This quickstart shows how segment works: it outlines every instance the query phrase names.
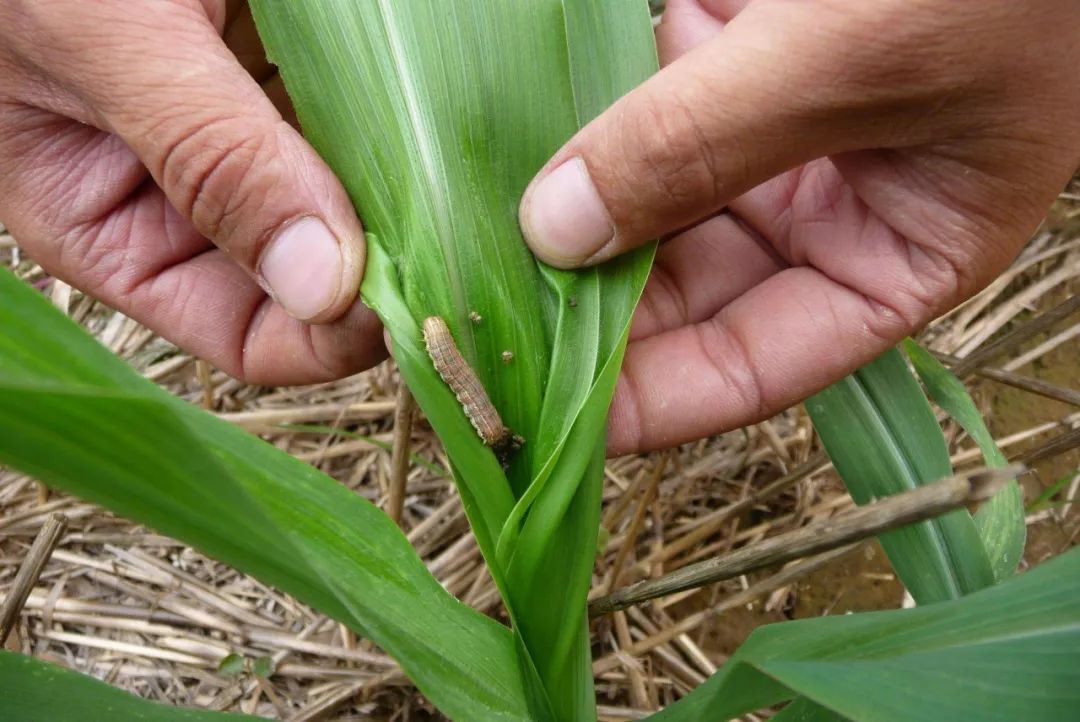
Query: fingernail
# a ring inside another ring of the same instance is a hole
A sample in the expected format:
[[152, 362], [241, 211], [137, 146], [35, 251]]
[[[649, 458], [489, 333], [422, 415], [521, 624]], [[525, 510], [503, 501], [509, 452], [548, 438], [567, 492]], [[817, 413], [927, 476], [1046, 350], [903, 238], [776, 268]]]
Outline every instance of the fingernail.
[[526, 193], [521, 212], [521, 224], [526, 240], [537, 255], [556, 266], [570, 266], [577, 265], [593, 256], [614, 238], [614, 225], [582, 159], [575, 157], [563, 163], [534, 184]]
[[323, 221], [314, 217], [305, 217], [292, 222], [280, 229], [263, 254], [259, 268], [259, 273], [275, 299], [292, 316], [301, 320], [311, 319], [327, 309], [337, 297], [343, 271], [343, 261], [338, 241]]

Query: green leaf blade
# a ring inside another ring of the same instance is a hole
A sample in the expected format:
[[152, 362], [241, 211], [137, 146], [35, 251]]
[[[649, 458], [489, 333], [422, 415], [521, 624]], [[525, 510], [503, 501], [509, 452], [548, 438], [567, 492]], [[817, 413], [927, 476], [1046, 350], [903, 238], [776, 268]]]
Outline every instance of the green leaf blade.
[[1019, 576], [961, 598], [916, 608], [817, 618], [760, 627], [716, 674], [680, 701], [648, 719], [658, 722], [717, 722], [804, 694], [808, 701], [795, 709], [808, 714], [821, 705], [841, 716], [868, 722], [969, 719], [1008, 722], [1018, 719], [1051, 720], [1069, 719], [1080, 705], [1080, 575], [1080, 550], [1074, 549]]
[[510, 630], [454, 600], [431, 575], [398, 528], [381, 510], [320, 472], [255, 437], [167, 394], [135, 373], [7, 271], [0, 271], [0, 429], [0, 461], [34, 475], [52, 486], [94, 502], [179, 539], [310, 604], [377, 642], [397, 659], [426, 695], [457, 719], [529, 720]]
[[[932, 355], [911, 339], [906, 339], [904, 348], [931, 398], [963, 428], [976, 442], [989, 468], [1000, 468], [1009, 462], [999, 448], [963, 383]], [[996, 579], [1000, 580], [1013, 575], [1023, 554], [1027, 534], [1022, 490], [1015, 479], [978, 509], [975, 515], [975, 521]]]
[[[825, 446], [847, 488], [859, 505], [943, 478], [952, 472], [943, 435], [923, 392], [907, 368], [898, 351], [892, 350], [862, 369], [807, 401], [807, 408]], [[970, 513], [961, 510], [881, 536], [881, 543], [902, 580], [919, 604], [955, 598], [993, 584], [993, 573]]]
[[262, 718], [246, 715], [179, 708], [149, 701], [112, 687], [89, 676], [70, 671], [31, 657], [0, 649], [0, 704], [5, 722], [70, 722], [136, 720], [147, 722], [256, 722]]

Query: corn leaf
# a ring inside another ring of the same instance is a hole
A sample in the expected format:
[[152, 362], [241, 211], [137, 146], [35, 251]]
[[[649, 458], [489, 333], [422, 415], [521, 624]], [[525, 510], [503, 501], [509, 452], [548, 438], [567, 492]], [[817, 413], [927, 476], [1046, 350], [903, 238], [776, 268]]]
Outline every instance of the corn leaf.
[[[1008, 461], [999, 448], [963, 383], [932, 355], [911, 339], [906, 339], [905, 350], [931, 399], [955, 420], [976, 442], [989, 468], [1005, 467]], [[1017, 481], [1013, 480], [977, 510], [974, 519], [996, 578], [1000, 580], [1013, 574], [1023, 554], [1026, 540], [1026, 525], [1022, 491]]]
[[[1072, 719], [1080, 705], [1080, 590], [1080, 549], [1074, 549], [1028, 572], [963, 598], [917, 608], [811, 619], [760, 627], [717, 673], [682, 700], [650, 718], [656, 722], [718, 722], [802, 695], [807, 699], [783, 720], [832, 720], [839, 716], [866, 722], [903, 722], [962, 719], [989, 722]], [[831, 710], [832, 717], [816, 708]]]
[[71, 722], [133, 720], [148, 722], [254, 722], [262, 718], [245, 715], [203, 711], [173, 707], [139, 698], [95, 679], [31, 657], [0, 650], [0, 707], [5, 722]]
[[144, 379], [86, 335], [41, 296], [4, 270], [0, 281], [0, 461], [192, 545], [299, 598], [377, 642], [395, 657], [428, 698], [458, 720], [524, 720], [529, 718], [511, 634], [505, 627], [459, 603], [432, 577], [398, 528], [376, 507], [328, 477], [257, 438], [169, 395]]
[[[580, 552], [596, 543], [606, 418], [633, 310], [651, 264], [652, 247], [592, 270], [563, 272], [538, 263], [522, 242], [516, 209], [529, 179], [574, 131], [657, 68], [648, 6], [638, 0], [472, 0], [285, 3], [257, 0], [251, 5], [272, 60], [278, 64], [307, 136], [341, 178], [368, 227], [369, 259], [361, 294], [387, 325], [400, 370], [445, 446], [473, 529], [512, 618], [534, 716], [566, 720], [595, 718], [584, 610], [594, 557]], [[441, 315], [508, 427], [527, 441], [504, 472], [491, 450], [483, 445], [426, 354], [420, 332], [424, 318]]]
[[[897, 350], [891, 350], [857, 372], [808, 400], [805, 405], [837, 470], [856, 503], [863, 504], [951, 475], [951, 465], [944, 437], [925, 396]], [[967, 510], [961, 510], [881, 536], [881, 542], [900, 578], [919, 604], [931, 603], [968, 594], [993, 583], [994, 575], [975, 525]]]

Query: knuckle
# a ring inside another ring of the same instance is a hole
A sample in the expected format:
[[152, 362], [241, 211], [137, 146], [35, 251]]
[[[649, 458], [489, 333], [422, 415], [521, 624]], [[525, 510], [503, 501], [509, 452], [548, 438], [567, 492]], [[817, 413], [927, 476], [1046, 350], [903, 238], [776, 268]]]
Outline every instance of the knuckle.
[[343, 334], [340, 326], [326, 327], [309, 326], [289, 319], [282, 325], [283, 314], [272, 299], [265, 298], [249, 311], [246, 320], [240, 324], [240, 334], [227, 370], [230, 374], [246, 383], [254, 385], [289, 385], [328, 382], [359, 370], [346, 350], [350, 344], [341, 343]]
[[93, 228], [72, 231], [62, 238], [57, 248], [58, 268], [67, 269], [70, 276], [78, 279], [80, 285], [88, 292], [111, 296], [118, 287], [122, 291], [126, 276], [128, 247], [125, 234], [121, 232], [110, 233], [106, 228], [99, 226]]
[[280, 173], [276, 163], [272, 129], [252, 128], [249, 118], [222, 118], [202, 125], [179, 135], [163, 151], [159, 172], [163, 187], [179, 211], [191, 220], [193, 225], [200, 233], [227, 248], [230, 253], [246, 254], [256, 249], [234, 247], [231, 243], [241, 222], [250, 225], [252, 220], [260, 217], [260, 205], [278, 183]]
[[[718, 199], [718, 179], [713, 142], [703, 127], [699, 111], [676, 96], [645, 93], [621, 109], [621, 144], [625, 150], [626, 166], [622, 175], [624, 185], [636, 184], [646, 178], [645, 193], [653, 196], [659, 205], [670, 208], [679, 214], [714, 207]], [[657, 210], [648, 203], [634, 202], [630, 206], [628, 213], [641, 216], [635, 220], [643, 222]]]
[[767, 387], [759, 370], [760, 366], [754, 358], [750, 349], [737, 332], [725, 323], [722, 315], [716, 315], [711, 321], [697, 326], [703, 356], [712, 366], [715, 374], [738, 407], [748, 412], [746, 416], [758, 420], [765, 418], [776, 405], [767, 396]]
[[[877, 346], [886, 348], [900, 342], [904, 337], [917, 331], [930, 317], [922, 318], [923, 314], [911, 308], [916, 305], [902, 300], [888, 303], [865, 296], [867, 311], [862, 316], [862, 330], [868, 338], [876, 342]], [[843, 324], [847, 319], [835, 310], [830, 310], [834, 324]]]
[[630, 357], [620, 374], [613, 399], [609, 420], [610, 433], [609, 448], [616, 453], [629, 453], [644, 450], [649, 444], [650, 439], [646, 425], [646, 416], [643, 412], [643, 399], [640, 389], [639, 370]]
[[707, 148], [701, 148], [702, 135], [699, 131], [693, 112], [674, 98], [654, 98], [648, 96], [630, 122], [630, 141], [638, 148], [639, 162], [657, 183], [659, 190], [669, 196], [671, 200], [681, 202], [691, 199], [705, 188], [711, 187], [711, 170], [707, 157]]
[[650, 328], [650, 334], [684, 325], [690, 321], [691, 315], [688, 301], [679, 284], [677, 270], [672, 267], [670, 257], [665, 254], [658, 254], [655, 260], [639, 305], [639, 311], [642, 315], [641, 323]]
[[949, 249], [939, 250], [909, 242], [907, 261], [911, 279], [905, 293], [897, 294], [898, 300], [889, 304], [893, 311], [913, 329], [917, 328], [932, 319], [935, 315], [974, 293], [981, 285], [981, 280], [970, 259], [961, 253], [954, 253]]

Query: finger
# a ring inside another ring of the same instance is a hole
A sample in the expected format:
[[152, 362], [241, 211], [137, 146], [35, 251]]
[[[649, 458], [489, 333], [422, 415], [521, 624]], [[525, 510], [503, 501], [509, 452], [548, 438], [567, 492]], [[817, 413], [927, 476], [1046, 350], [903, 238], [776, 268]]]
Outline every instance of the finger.
[[904, 337], [912, 328], [901, 316], [811, 268], [791, 268], [776, 274], [738, 298], [710, 320], [630, 343], [613, 402], [609, 425], [609, 453], [613, 455], [665, 448], [766, 419], [821, 389], [879, 355]]
[[670, 0], [656, 29], [657, 50], [661, 64], [666, 65], [716, 35], [723, 27], [729, 16], [697, 0]]
[[[713, 17], [722, 21], [727, 22], [731, 20], [740, 12], [750, 5], [753, 0], [690, 0], [690, 2], [698, 5], [705, 10]], [[688, 0], [677, 0], [680, 4]]]
[[765, 239], [730, 214], [721, 214], [663, 243], [659, 249], [631, 326], [630, 339], [634, 341], [710, 318], [731, 301], [787, 266]]
[[830, 384], [877, 356], [987, 281], [1000, 262], [989, 262], [979, 249], [955, 249], [950, 256], [913, 244], [899, 234], [846, 186], [833, 164], [824, 161], [810, 165], [786, 192], [791, 226], [777, 225], [782, 236], [768, 239], [794, 267], [779, 271], [746, 290], [708, 320], [630, 343], [612, 410], [609, 447], [614, 453], [661, 448], [764, 419]]
[[332, 324], [310, 325], [293, 319], [271, 300], [251, 277], [199, 233], [173, 209], [159, 188], [147, 182], [145, 170], [121, 140], [86, 126], [28, 108], [14, 116], [10, 110], [0, 122], [0, 154], [5, 172], [0, 175], [0, 215], [23, 247], [53, 276], [69, 282], [235, 377], [253, 383], [280, 385], [327, 381], [366, 369], [384, 358], [376, 315], [360, 303]]
[[[329, 382], [371, 368], [387, 357], [380, 339], [382, 326], [372, 311], [359, 302], [333, 322], [315, 325], [301, 322], [290, 316], [220, 250], [214, 248], [162, 273], [129, 295], [131, 308], [159, 307], [160, 312], [148, 320], [148, 328], [172, 335], [180, 346], [233, 376], [250, 384], [281, 386]], [[201, 321], [192, 317], [199, 312], [207, 314]], [[177, 298], [186, 300], [184, 304], [175, 303]]]
[[[197, 356], [247, 383], [274, 385], [312, 384], [336, 379], [372, 367], [386, 356], [380, 342], [381, 327], [374, 313], [359, 303], [332, 323], [313, 325], [294, 320], [222, 251], [210, 245], [178, 215], [157, 187], [147, 186], [114, 214], [112, 219], [83, 240], [86, 246], [108, 244], [124, 266], [107, 275], [108, 266], [98, 266], [96, 278], [100, 283], [95, 294]], [[86, 283], [89, 276], [84, 273], [79, 280]]]
[[[812, 159], [857, 148], [925, 139], [925, 123], [909, 122], [915, 110], [899, 102], [908, 88], [876, 87], [866, 81], [882, 71], [873, 65], [893, 56], [867, 40], [849, 42], [841, 65], [835, 49], [858, 21], [845, 16], [859, 11], [817, 10], [818, 4], [760, 3], [748, 6], [718, 35], [690, 51], [660, 71], [579, 132], [543, 169], [524, 194], [519, 217], [528, 243], [541, 259], [560, 268], [597, 263], [715, 212], [734, 198], [769, 178]], [[918, 62], [918, 53], [910, 53], [903, 62]], [[799, 31], [814, 26], [814, 34]]]
[[[363, 232], [344, 189], [318, 155], [282, 117], [225, 46], [201, 6], [164, 2], [151, 4], [135, 23], [123, 3], [86, 3], [67, 17], [52, 4], [44, 4], [24, 22], [30, 39], [43, 36], [53, 44], [52, 51], [36, 60], [81, 94], [100, 115], [102, 124], [129, 144], [180, 213], [254, 277], [295, 318], [323, 323], [344, 314], [356, 298], [364, 260]], [[108, 38], [99, 37], [85, 28], [108, 27]], [[33, 55], [33, 47], [21, 51]]]

